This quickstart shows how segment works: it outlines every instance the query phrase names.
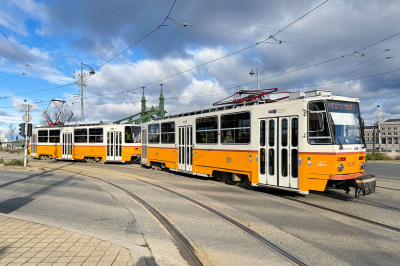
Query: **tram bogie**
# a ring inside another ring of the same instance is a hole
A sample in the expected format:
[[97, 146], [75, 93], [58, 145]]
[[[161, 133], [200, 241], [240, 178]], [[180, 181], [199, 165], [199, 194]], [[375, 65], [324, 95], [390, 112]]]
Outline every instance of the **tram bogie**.
[[363, 127], [363, 121], [360, 115], [358, 99], [331, 95], [331, 91], [290, 92], [288, 101], [268, 102], [256, 101], [219, 107], [202, 108], [174, 114], [141, 124], [142, 136], [142, 152], [141, 163], [148, 166], [162, 165], [170, 170], [202, 176], [213, 177], [223, 182], [243, 185], [249, 187], [265, 186], [288, 189], [306, 194], [311, 190], [322, 191], [329, 185], [365, 177], [364, 166], [366, 154]]

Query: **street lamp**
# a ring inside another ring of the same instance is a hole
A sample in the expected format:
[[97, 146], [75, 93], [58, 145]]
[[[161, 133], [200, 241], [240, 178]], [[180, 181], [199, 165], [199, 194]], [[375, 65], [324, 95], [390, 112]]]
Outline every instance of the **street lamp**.
[[251, 69], [250, 73], [248, 74], [252, 76], [255, 74], [257, 74], [257, 90], [259, 90], [259, 69]]
[[90, 69], [89, 74], [89, 76], [91, 76], [95, 74], [95, 70], [91, 67], [90, 66], [85, 64], [81, 62], [81, 71], [80, 78], [81, 96], [81, 122], [85, 121], [84, 120], [84, 114], [83, 97], [83, 85], [84, 87], [83, 80], [84, 77], [83, 72], [83, 66], [85, 66], [89, 68]]

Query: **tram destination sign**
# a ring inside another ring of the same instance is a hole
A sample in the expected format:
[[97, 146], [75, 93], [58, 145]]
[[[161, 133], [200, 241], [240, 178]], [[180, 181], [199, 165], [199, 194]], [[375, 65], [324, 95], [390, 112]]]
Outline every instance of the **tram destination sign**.
[[329, 111], [334, 112], [355, 113], [359, 112], [358, 111], [358, 107], [357, 104], [348, 102], [330, 102], [328, 103]]

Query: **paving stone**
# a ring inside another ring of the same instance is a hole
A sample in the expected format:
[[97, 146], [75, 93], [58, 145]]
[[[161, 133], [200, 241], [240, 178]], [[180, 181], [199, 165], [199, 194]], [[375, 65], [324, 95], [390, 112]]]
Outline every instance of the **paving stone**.
[[114, 266], [125, 266], [130, 259], [129, 251], [115, 244], [95, 238], [57, 228], [7, 217], [0, 214], [0, 266], [15, 266], [19, 265], [30, 266], [48, 266], [52, 265], [57, 266], [78, 266], [82, 265], [89, 266], [95, 265], [104, 266], [111, 266], [114, 262]]

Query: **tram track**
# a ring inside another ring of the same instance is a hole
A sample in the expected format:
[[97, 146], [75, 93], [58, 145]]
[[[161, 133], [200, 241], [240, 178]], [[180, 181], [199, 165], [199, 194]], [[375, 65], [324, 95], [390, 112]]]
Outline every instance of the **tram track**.
[[400, 212], [400, 208], [393, 207], [382, 205], [372, 203], [360, 200], [351, 199], [344, 197], [337, 196], [319, 192], [312, 191], [314, 192], [310, 192], [310, 194], [318, 195], [336, 199], [345, 201], [350, 202], [358, 203], [361, 204], [375, 207], [392, 211], [396, 212]]
[[391, 190], [400, 191], [400, 189], [396, 188], [387, 187], [381, 186], [377, 186], [375, 187], [387, 189]]
[[143, 207], [151, 213], [164, 227], [174, 239], [176, 243], [180, 246], [187, 258], [191, 263], [192, 265], [197, 266], [201, 266], [203, 265], [196, 253], [196, 251], [189, 241], [171, 222], [156, 209], [153, 207], [146, 201], [137, 195], [113, 183], [94, 176], [88, 175], [89, 174], [75, 172], [70, 170], [61, 169], [58, 171], [63, 171], [71, 173], [77, 174], [91, 178], [105, 183], [114, 187], [128, 195], [132, 199], [139, 203]]
[[[291, 261], [297, 265], [307, 266], [308, 264], [296, 256], [285, 250], [278, 245], [269, 240], [250, 228], [244, 225], [243, 223], [232, 218], [197, 200], [191, 198], [173, 190], [167, 188], [141, 179], [128, 176], [118, 173], [101, 170], [102, 174], [106, 172], [119, 175], [137, 181], [150, 185], [169, 192], [183, 198], [204, 209], [216, 215], [225, 221], [246, 233]], [[122, 191], [139, 203], [146, 209], [150, 211], [163, 225], [185, 252], [190, 259], [193, 265], [203, 265], [196, 255], [196, 251], [187, 239], [165, 217], [153, 207], [143, 199], [140, 197], [111, 182], [86, 174], [64, 169], [60, 171], [65, 171], [81, 175], [95, 179], [106, 183]], [[96, 168], [91, 170], [97, 170]]]
[[338, 214], [358, 220], [371, 224], [375, 225], [379, 227], [387, 229], [395, 232], [400, 233], [400, 228], [382, 223], [368, 218], [366, 218], [356, 215], [345, 212], [331, 208], [316, 204], [301, 200], [300, 199], [287, 196], [277, 196], [279, 197], [293, 201], [299, 203], [313, 207], [331, 212]]

